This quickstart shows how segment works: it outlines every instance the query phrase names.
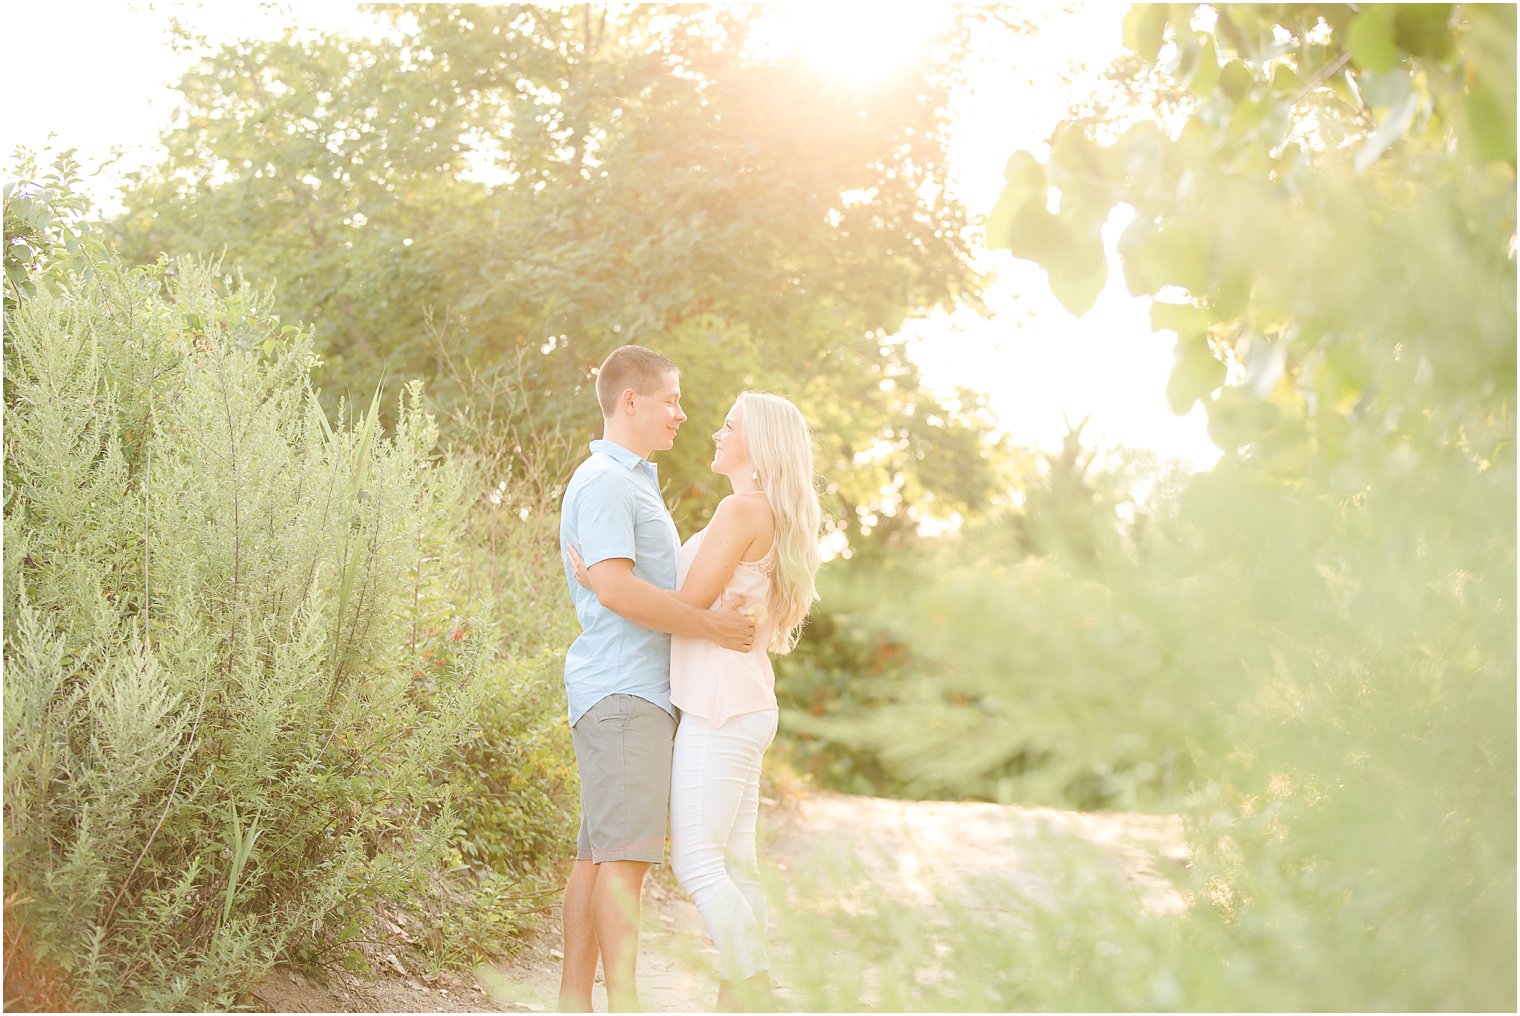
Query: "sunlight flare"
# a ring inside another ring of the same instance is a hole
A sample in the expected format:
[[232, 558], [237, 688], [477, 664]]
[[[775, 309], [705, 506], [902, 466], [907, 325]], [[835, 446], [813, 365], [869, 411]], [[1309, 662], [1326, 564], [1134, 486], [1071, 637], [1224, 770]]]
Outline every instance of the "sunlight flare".
[[861, 85], [879, 81], [920, 54], [947, 18], [948, 8], [937, 4], [909, 3], [870, 4], [862, 3], [788, 3], [774, 5], [767, 24], [779, 50], [794, 52], [841, 79]]

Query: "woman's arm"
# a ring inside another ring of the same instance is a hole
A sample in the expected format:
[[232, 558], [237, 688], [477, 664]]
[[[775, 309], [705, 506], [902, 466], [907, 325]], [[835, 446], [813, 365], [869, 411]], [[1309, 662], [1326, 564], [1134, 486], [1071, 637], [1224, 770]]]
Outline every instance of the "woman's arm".
[[699, 550], [676, 596], [685, 603], [704, 608], [713, 605], [732, 577], [740, 561], [755, 549], [768, 547], [773, 538], [774, 522], [770, 507], [763, 497], [730, 495], [720, 502], [707, 529]]

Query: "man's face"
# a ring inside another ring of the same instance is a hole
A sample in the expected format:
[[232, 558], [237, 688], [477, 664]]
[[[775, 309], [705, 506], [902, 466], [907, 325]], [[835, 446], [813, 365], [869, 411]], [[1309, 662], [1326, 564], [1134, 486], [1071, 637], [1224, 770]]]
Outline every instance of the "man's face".
[[634, 423], [642, 442], [655, 451], [670, 449], [680, 426], [687, 418], [680, 406], [681, 393], [678, 376], [668, 372], [659, 385], [647, 395], [634, 394]]

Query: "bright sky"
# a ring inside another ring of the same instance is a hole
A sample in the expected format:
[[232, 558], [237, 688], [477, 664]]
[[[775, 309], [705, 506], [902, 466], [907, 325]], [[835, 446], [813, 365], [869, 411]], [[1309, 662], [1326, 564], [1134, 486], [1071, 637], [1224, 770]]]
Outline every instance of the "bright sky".
[[[1020, 444], [1055, 449], [1068, 429], [1089, 417], [1084, 442], [1145, 448], [1199, 470], [1210, 467], [1221, 454], [1206, 435], [1206, 418], [1201, 405], [1179, 418], [1166, 403], [1165, 388], [1173, 360], [1174, 337], [1149, 330], [1149, 300], [1130, 297], [1124, 286], [1115, 246], [1130, 211], [1118, 209], [1104, 230], [1111, 271], [1109, 283], [1094, 307], [1078, 320], [1053, 297], [1042, 269], [1003, 250], [985, 252], [984, 264], [994, 280], [986, 296], [988, 314], [937, 315], [907, 327], [927, 382], [949, 386], [962, 384], [988, 391], [992, 407], [1012, 437]], [[1025, 148], [1044, 160], [1049, 134], [1076, 100], [1086, 97], [1095, 76], [1123, 51], [1120, 25], [1126, 4], [1074, 3], [1066, 10], [1030, 5], [1038, 33], [1023, 39], [1002, 38], [972, 69], [973, 90], [958, 101], [952, 170], [960, 196], [974, 215], [986, 215], [1002, 191], [1002, 170], [1012, 152]]]
[[[1150, 333], [1147, 301], [1129, 298], [1116, 272], [1096, 307], [1076, 320], [1055, 301], [1039, 268], [999, 250], [985, 255], [993, 280], [986, 317], [963, 312], [911, 322], [904, 331], [927, 382], [936, 387], [968, 386], [986, 391], [1004, 429], [1020, 444], [1055, 449], [1070, 422], [1090, 417], [1086, 439], [1150, 449], [1199, 469], [1211, 465], [1220, 454], [1206, 438], [1202, 409], [1180, 418], [1168, 409], [1163, 392], [1172, 359], [1172, 338]], [[0, 131], [0, 155], [8, 168], [15, 146], [77, 148], [87, 168], [106, 164], [90, 191], [105, 208], [114, 204], [113, 191], [121, 173], [158, 160], [157, 137], [176, 106], [172, 83], [189, 62], [168, 45], [166, 26], [174, 16], [215, 41], [276, 32], [294, 21], [317, 30], [352, 29], [362, 23], [352, 3], [304, 1], [293, 10], [281, 4], [140, 2], [56, 3], [18, 4], [6, 10], [9, 48], [0, 68], [0, 86], [8, 98]], [[1014, 150], [1025, 147], [1043, 157], [1043, 141], [1085, 84], [1082, 69], [1102, 67], [1118, 52], [1122, 5], [1091, 3], [1062, 10], [1030, 5], [1041, 26], [1036, 38], [1018, 39], [1000, 34], [999, 49], [972, 67], [973, 90], [961, 98], [952, 157], [953, 184], [974, 215], [988, 212], [1001, 189], [1003, 164]], [[946, 4], [817, 2], [775, 4], [776, 34], [862, 88], [910, 56], [948, 11]]]

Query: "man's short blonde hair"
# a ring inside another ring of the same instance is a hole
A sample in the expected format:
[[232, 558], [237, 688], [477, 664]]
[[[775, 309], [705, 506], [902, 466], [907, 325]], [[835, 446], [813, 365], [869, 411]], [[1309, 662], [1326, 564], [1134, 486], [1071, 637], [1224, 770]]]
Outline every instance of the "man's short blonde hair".
[[613, 416], [619, 397], [623, 391], [630, 388], [639, 395], [652, 395], [669, 374], [680, 375], [676, 366], [665, 356], [636, 345], [623, 345], [609, 354], [598, 370], [596, 378], [596, 392], [605, 420]]

